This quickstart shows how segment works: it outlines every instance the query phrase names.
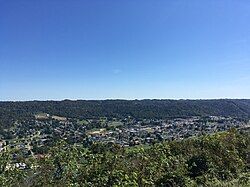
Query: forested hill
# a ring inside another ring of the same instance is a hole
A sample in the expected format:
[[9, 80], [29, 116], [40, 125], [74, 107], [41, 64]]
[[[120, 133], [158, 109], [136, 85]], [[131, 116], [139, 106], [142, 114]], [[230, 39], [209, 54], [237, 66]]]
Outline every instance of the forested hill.
[[41, 112], [73, 118], [84, 118], [109, 117], [124, 117], [131, 116], [137, 118], [160, 118], [177, 117], [200, 116], [216, 115], [217, 116], [228, 116], [246, 118], [250, 118], [250, 99], [221, 99], [219, 100], [79, 100], [73, 101], [69, 100], [57, 101], [38, 101], [16, 102], [0, 102], [0, 118], [1, 122], [24, 118], [33, 116], [33, 114]]

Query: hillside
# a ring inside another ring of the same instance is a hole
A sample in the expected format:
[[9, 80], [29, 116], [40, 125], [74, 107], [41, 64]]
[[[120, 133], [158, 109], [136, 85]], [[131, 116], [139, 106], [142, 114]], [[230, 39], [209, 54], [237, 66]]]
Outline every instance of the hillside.
[[105, 116], [106, 117], [116, 117], [118, 118], [131, 116], [135, 118], [167, 118], [178, 117], [201, 116], [215, 115], [216, 116], [228, 116], [249, 119], [250, 115], [250, 99], [222, 99], [220, 100], [79, 100], [73, 101], [69, 100], [57, 101], [38, 101], [16, 102], [0, 102], [0, 123], [5, 124], [9, 124], [18, 119], [22, 119], [31, 118], [36, 113], [42, 112], [72, 118], [97, 118]]

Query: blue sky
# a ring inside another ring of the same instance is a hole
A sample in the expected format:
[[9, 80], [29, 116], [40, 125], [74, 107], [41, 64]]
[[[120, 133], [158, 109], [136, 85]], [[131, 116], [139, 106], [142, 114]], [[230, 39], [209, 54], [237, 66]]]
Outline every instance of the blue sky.
[[246, 0], [192, 0], [188, 1], [144, 0], [73, 0], [0, 0], [0, 100], [24, 100], [99, 99], [139, 99], [148, 98], [191, 99], [227, 98], [250, 98], [250, 1]]

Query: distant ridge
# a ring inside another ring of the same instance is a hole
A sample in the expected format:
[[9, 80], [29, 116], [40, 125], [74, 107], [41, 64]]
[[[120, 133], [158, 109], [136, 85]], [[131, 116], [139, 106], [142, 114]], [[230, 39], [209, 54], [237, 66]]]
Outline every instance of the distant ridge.
[[207, 100], [190, 100], [148, 99], [142, 100], [79, 100], [71, 101], [73, 100], [53, 101], [35, 101], [13, 102], [0, 102], [0, 125], [4, 126], [10, 124], [19, 119], [33, 118], [35, 113], [41, 112], [72, 118], [88, 118], [111, 117], [122, 118], [130, 116], [137, 118], [155, 118], [155, 119], [180, 117], [201, 116], [207, 116], [211, 115], [220, 116], [227, 116], [250, 119], [250, 99], [229, 99]]

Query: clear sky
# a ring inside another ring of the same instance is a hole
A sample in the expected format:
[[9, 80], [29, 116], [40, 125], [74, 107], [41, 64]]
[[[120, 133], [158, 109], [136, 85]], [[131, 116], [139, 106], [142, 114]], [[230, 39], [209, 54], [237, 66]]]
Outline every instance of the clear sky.
[[250, 0], [124, 0], [0, 0], [0, 100], [24, 100], [99, 99], [123, 99], [164, 98], [175, 99], [242, 98], [250, 98]]

